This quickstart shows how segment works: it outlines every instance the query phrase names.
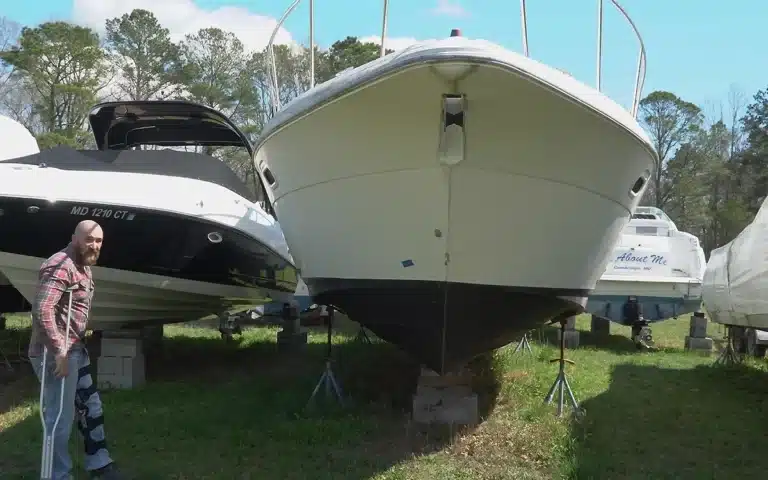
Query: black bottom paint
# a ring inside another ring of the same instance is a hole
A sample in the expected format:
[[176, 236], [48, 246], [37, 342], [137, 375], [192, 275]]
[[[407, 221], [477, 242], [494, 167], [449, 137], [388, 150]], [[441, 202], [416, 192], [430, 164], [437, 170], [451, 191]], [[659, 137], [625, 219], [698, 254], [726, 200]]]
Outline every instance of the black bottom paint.
[[538, 327], [557, 317], [581, 314], [584, 310], [581, 305], [559, 297], [587, 297], [588, 291], [555, 289], [493, 286], [458, 283], [313, 278], [305, 280], [316, 303], [336, 306], [351, 319], [360, 323], [383, 339], [398, 346], [429, 368], [441, 374], [462, 366], [474, 357], [520, 339], [525, 332]]
[[[294, 293], [297, 282], [296, 269], [281, 256], [257, 240], [229, 227], [196, 218], [152, 210], [92, 203], [50, 202], [41, 200], [0, 197], [0, 251], [32, 257], [45, 258], [66, 247], [78, 222], [90, 218], [101, 225], [104, 231], [104, 243], [97, 265], [114, 269], [219, 284], [261, 288]], [[212, 243], [207, 236], [216, 231], [222, 239], [219, 243]]]

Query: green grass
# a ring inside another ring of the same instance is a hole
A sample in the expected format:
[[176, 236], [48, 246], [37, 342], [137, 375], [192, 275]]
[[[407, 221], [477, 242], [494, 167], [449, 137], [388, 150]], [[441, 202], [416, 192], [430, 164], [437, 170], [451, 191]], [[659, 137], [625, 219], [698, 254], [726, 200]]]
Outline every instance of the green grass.
[[[225, 345], [214, 330], [166, 325], [163, 347], [149, 356], [148, 385], [136, 390], [103, 392], [107, 433], [114, 456], [138, 479], [486, 479], [763, 478], [768, 464], [764, 449], [765, 427], [768, 423], [768, 369], [763, 359], [735, 367], [711, 367], [715, 358], [683, 351], [683, 341], [688, 329], [688, 319], [671, 320], [652, 327], [660, 352], [637, 352], [623, 327], [611, 325], [611, 337], [597, 342], [590, 336], [587, 316], [578, 318], [582, 346], [567, 353], [577, 364], [568, 370], [569, 380], [586, 413], [581, 419], [554, 416], [555, 405], [543, 405], [543, 399], [556, 374], [554, 345], [533, 341], [534, 355], [513, 355], [514, 344], [474, 363], [484, 420], [478, 427], [449, 437], [443, 431], [418, 429], [408, 421], [410, 399], [419, 367], [390, 345], [375, 341], [372, 345], [354, 343], [348, 334], [336, 334], [337, 376], [355, 403], [346, 411], [328, 407], [309, 412], [303, 408], [322, 371], [323, 332], [312, 332], [306, 354], [280, 355], [275, 348], [276, 329], [256, 328], [247, 330], [240, 345]], [[37, 384], [30, 369], [20, 378], [0, 377], [0, 479], [34, 479], [39, 462], [41, 432], [37, 410]], [[26, 333], [19, 316], [0, 337]], [[73, 432], [72, 451], [81, 459], [79, 438]], [[710, 337], [722, 338], [720, 327], [710, 324]], [[554, 328], [545, 332], [551, 343]]]

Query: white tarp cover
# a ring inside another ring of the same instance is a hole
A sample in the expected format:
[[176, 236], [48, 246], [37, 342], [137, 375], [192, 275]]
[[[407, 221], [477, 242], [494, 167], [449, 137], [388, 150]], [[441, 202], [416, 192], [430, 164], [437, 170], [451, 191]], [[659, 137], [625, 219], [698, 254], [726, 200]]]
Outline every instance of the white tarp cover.
[[[750, 324], [746, 316], [768, 314], [768, 199], [766, 199], [753, 222], [744, 229], [734, 240], [723, 246], [712, 251], [705, 271], [703, 287], [703, 299], [705, 307], [714, 321], [737, 325]], [[760, 327], [763, 325], [750, 325]]]
[[0, 160], [5, 160], [35, 154], [40, 151], [36, 140], [26, 127], [12, 119], [6, 116], [0, 115]]

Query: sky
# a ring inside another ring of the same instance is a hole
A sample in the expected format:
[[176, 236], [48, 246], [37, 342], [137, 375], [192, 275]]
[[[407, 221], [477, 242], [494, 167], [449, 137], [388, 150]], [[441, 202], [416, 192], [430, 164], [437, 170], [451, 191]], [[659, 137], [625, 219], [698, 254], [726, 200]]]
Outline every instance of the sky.
[[[640, 32], [646, 49], [647, 73], [642, 96], [656, 90], [668, 90], [688, 101], [698, 104], [712, 120], [716, 120], [722, 109], [727, 117], [729, 90], [736, 88], [748, 103], [757, 91], [768, 87], [768, 57], [763, 30], [768, 14], [768, 0], [619, 0]], [[141, 7], [153, 12], [177, 40], [203, 27], [214, 26], [232, 31], [250, 48], [264, 48], [278, 20], [292, 2], [286, 0], [0, 0], [0, 15], [29, 26], [52, 20], [65, 20], [89, 26], [103, 33], [105, 20]], [[522, 53], [520, 3], [508, 0], [389, 0], [387, 47], [397, 49], [419, 40], [447, 37], [452, 28], [459, 28], [465, 37], [485, 39]], [[594, 87], [596, 81], [597, 25], [597, 0], [527, 0], [526, 5], [529, 53], [532, 58], [566, 71], [579, 80]], [[602, 91], [628, 109], [631, 104], [640, 45], [630, 26], [609, 0], [604, 1]], [[349, 35], [380, 42], [383, 0], [322, 0], [315, 3], [315, 42], [323, 48]], [[309, 41], [309, 1], [303, 0], [288, 18], [276, 38], [277, 43], [298, 42], [306, 45]]]

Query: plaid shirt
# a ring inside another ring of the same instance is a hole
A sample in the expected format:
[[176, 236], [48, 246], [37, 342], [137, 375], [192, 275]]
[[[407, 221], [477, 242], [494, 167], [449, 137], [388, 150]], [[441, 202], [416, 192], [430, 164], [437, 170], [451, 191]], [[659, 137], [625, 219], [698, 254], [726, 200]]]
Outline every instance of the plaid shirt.
[[57, 355], [65, 353], [65, 335], [69, 298], [68, 289], [72, 288], [72, 307], [68, 347], [67, 352], [74, 346], [83, 341], [85, 335], [94, 288], [90, 267], [75, 264], [73, 247], [70, 243], [65, 249], [54, 254], [42, 264], [39, 273], [37, 292], [32, 312], [32, 332], [28, 352], [30, 357], [43, 355], [43, 346], [48, 347], [49, 351]]

